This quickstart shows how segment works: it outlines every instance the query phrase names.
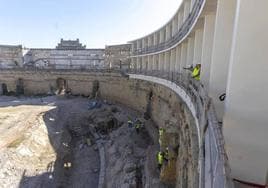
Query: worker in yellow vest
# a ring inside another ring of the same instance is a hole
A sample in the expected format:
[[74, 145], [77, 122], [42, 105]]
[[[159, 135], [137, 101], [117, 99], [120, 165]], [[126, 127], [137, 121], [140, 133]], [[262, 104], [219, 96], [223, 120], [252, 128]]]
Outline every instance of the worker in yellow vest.
[[163, 164], [164, 158], [164, 153], [160, 151], [159, 151], [157, 155], [158, 169], [161, 170]]
[[193, 70], [192, 73], [192, 78], [196, 79], [196, 80], [200, 81], [201, 66], [201, 64], [197, 64]]

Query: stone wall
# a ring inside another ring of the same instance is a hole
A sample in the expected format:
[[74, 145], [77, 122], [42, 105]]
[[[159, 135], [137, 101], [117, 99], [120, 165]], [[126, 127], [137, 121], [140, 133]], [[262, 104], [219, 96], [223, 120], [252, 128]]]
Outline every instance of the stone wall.
[[105, 62], [107, 67], [114, 68], [118, 68], [129, 69], [130, 65], [130, 61], [131, 61], [130, 57], [131, 53], [131, 44], [122, 44], [120, 45], [116, 45], [106, 46], [105, 49]]
[[[36, 72], [30, 71], [6, 71], [0, 70], [0, 84], [6, 83], [9, 91], [16, 91], [17, 84], [18, 79], [23, 79], [24, 91], [26, 95], [45, 94], [57, 89], [57, 79], [61, 78], [66, 80], [68, 89], [75, 95], [82, 94], [87, 96], [91, 95], [93, 87], [93, 82], [97, 80], [99, 81], [100, 96], [104, 99], [122, 104], [144, 113], [152, 119], [158, 127], [164, 127], [169, 137], [166, 141], [168, 145], [175, 157], [175, 163], [176, 167], [173, 175], [175, 179], [173, 183], [178, 187], [197, 187], [198, 183], [198, 139], [196, 127], [194, 119], [186, 105], [177, 94], [168, 88], [155, 83], [121, 76], [119, 73], [96, 73], [68, 71], [64, 72], [55, 71], [40, 71]], [[168, 179], [167, 175], [164, 174], [164, 180]]]
[[23, 63], [22, 46], [20, 45], [16, 46], [8, 45], [0, 45], [0, 68], [10, 68], [21, 67]]
[[26, 64], [31, 65], [35, 65], [36, 67], [51, 68], [61, 69], [62, 68], [70, 68], [87, 67], [104, 67], [104, 49], [83, 49], [69, 50], [47, 49], [29, 49], [27, 53], [25, 54], [24, 59]]

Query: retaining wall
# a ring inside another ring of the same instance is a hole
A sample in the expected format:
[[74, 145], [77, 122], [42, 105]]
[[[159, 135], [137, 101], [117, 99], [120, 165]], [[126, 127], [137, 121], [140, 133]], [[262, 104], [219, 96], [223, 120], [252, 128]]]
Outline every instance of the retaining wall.
[[99, 72], [87, 72], [65, 71], [48, 71], [46, 70], [40, 71], [0, 70], [0, 84], [6, 83], [9, 91], [16, 91], [17, 79], [23, 79], [24, 91], [26, 95], [46, 94], [53, 90], [57, 89], [56, 79], [61, 78], [66, 79], [68, 89], [74, 94], [79, 94], [88, 96], [91, 95], [94, 81], [98, 79], [100, 88], [100, 94], [102, 98], [119, 103], [132, 108], [146, 114], [146, 116], [151, 116], [156, 125], [165, 128], [168, 133], [172, 133], [174, 137], [169, 139], [168, 144], [172, 148], [178, 153], [176, 167], [176, 187], [198, 187], [199, 183], [199, 174], [198, 170], [199, 156], [199, 137], [195, 119], [190, 109], [180, 96], [168, 87], [160, 83], [154, 82], [140, 78], [135, 78], [132, 76], [123, 76], [119, 73]]

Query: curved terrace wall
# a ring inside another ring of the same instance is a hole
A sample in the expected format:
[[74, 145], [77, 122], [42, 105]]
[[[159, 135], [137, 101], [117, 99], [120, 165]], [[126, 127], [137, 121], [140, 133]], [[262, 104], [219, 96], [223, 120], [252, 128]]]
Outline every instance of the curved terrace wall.
[[[218, 140], [210, 136], [209, 134], [205, 136], [208, 143], [215, 143], [223, 141], [222, 132], [223, 130], [226, 141], [226, 146], [232, 170], [232, 177], [237, 181], [267, 186], [267, 167], [263, 164], [267, 163], [266, 154], [267, 148], [262, 144], [266, 138], [262, 133], [266, 130], [266, 126], [265, 109], [259, 109], [265, 98], [259, 91], [258, 83], [263, 83], [264, 79], [258, 76], [263, 69], [257, 70], [252, 67], [252, 59], [259, 59], [257, 67], [264, 67], [263, 65], [268, 60], [264, 53], [260, 54], [267, 46], [263, 39], [267, 39], [265, 31], [267, 27], [267, 20], [263, 19], [266, 11], [262, 8], [267, 6], [267, 0], [257, 4], [259, 8], [258, 14], [249, 14], [253, 9], [252, 2], [232, 0], [183, 0], [182, 4], [174, 16], [158, 30], [136, 40], [131, 41], [132, 46], [131, 69], [143, 74], [147, 74], [151, 72], [158, 72], [154, 75], [161, 78], [162, 74], [189, 74], [188, 68], [194, 67], [201, 63], [200, 82], [213, 101], [217, 118], [214, 119], [216, 123], [210, 127], [212, 131], [215, 127], [221, 135]], [[248, 65], [248, 70], [255, 76], [251, 77], [246, 81], [240, 72]], [[243, 135], [247, 134], [252, 135], [251, 125], [253, 121], [255, 126], [255, 135], [259, 135], [258, 139], [249, 139]], [[213, 160], [214, 155], [212, 151], [210, 154], [205, 156], [206, 160]], [[243, 102], [249, 98], [255, 99], [251, 105]], [[218, 130], [217, 120], [222, 126]], [[253, 45], [244, 45], [250, 41]], [[250, 114], [250, 116], [241, 116], [241, 114]], [[219, 96], [226, 96], [225, 101]], [[207, 180], [208, 187], [212, 185]], [[254, 22], [257, 18], [261, 22]], [[251, 36], [258, 36], [258, 40]], [[245, 30], [249, 24], [251, 27]], [[209, 170], [204, 172], [209, 174]], [[204, 107], [201, 111], [205, 111]], [[244, 157], [245, 152], [247, 157]], [[217, 165], [217, 162], [212, 165]], [[248, 94], [246, 98], [245, 93]]]
[[155, 31], [150, 34], [135, 40], [128, 42], [133, 45], [132, 48], [132, 53], [133, 57], [140, 57], [148, 55], [152, 55], [162, 53], [175, 48], [182, 43], [191, 35], [204, 24], [203, 16], [211, 11], [212, 7], [216, 8], [215, 1], [211, 0], [184, 0], [178, 10], [172, 18], [165, 24], [159, 29]]

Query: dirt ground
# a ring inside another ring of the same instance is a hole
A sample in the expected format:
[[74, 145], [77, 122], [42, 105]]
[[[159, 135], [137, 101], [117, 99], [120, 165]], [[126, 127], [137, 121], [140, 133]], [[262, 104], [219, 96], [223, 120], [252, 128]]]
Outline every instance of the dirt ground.
[[[85, 138], [90, 131], [75, 134], [76, 129], [85, 125], [77, 118], [73, 118], [74, 114], [79, 114], [87, 111], [87, 100], [81, 98], [68, 100], [63, 98], [52, 97], [40, 98], [22, 98], [18, 99], [10, 97], [1, 97], [0, 102], [0, 134], [0, 147], [1, 151], [0, 156], [0, 187], [89, 187], [86, 185], [91, 185], [96, 188], [98, 183], [99, 158], [97, 149], [93, 144], [89, 147], [82, 147]], [[80, 178], [85, 176], [89, 178]]]
[[155, 156], [158, 147], [153, 143], [145, 128], [142, 128], [138, 134], [134, 127], [129, 127], [126, 122], [130, 119], [140, 118], [145, 125], [152, 122], [146, 122], [139, 113], [119, 105], [111, 104], [105, 101], [100, 101], [101, 105], [93, 108], [89, 109], [90, 103], [89, 99], [77, 97], [78, 98], [69, 98], [52, 96], [40, 98], [22, 98], [8, 97], [0, 96], [0, 187], [34, 187], [83, 187], [98, 188], [100, 168], [100, 158], [95, 138], [92, 134], [98, 135], [102, 142], [105, 149], [105, 186], [108, 188], [118, 188], [167, 187], [159, 182], [159, 174], [156, 169]]

